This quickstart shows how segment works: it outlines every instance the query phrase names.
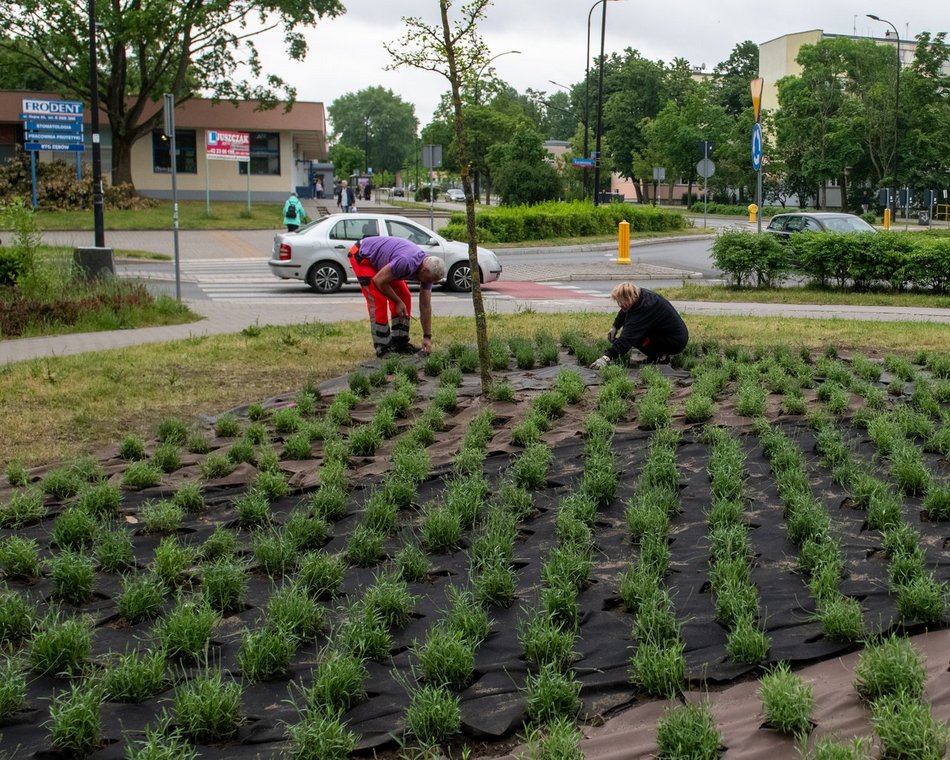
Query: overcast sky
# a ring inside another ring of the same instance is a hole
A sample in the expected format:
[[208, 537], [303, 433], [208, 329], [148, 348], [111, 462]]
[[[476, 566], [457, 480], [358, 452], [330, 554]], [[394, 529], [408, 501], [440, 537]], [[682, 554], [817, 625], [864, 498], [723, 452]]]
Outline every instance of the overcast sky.
[[[605, 51], [608, 55], [631, 47], [648, 59], [670, 61], [679, 56], [708, 71], [727, 58], [737, 43], [747, 40], [761, 43], [788, 33], [817, 29], [833, 34], [883, 37], [889, 26], [866, 18], [869, 12], [892, 21], [903, 40], [924, 31], [950, 31], [950, 3], [921, 0], [887, 3], [882, 0], [798, 0], [788, 3], [753, 3], [736, 0], [608, 0]], [[339, 96], [373, 86], [386, 87], [414, 106], [421, 127], [429, 122], [448, 81], [438, 74], [407, 69], [385, 71], [390, 59], [382, 44], [400, 39], [404, 33], [403, 16], [417, 16], [433, 24], [438, 24], [438, 0], [343, 0], [348, 12], [335, 20], [325, 20], [306, 33], [310, 49], [306, 63], [274, 65], [273, 55], [282, 58], [279, 47], [268, 44], [264, 70], [275, 70], [298, 89], [298, 99], [320, 101], [328, 106]], [[494, 0], [480, 29], [492, 55], [515, 49], [522, 53], [503, 56], [492, 63], [499, 77], [521, 92], [529, 88], [551, 92], [558, 90], [548, 79], [567, 85], [583, 80], [586, 60], [588, 14], [595, 0]], [[599, 54], [601, 4], [597, 5], [591, 22], [590, 39], [591, 56]]]

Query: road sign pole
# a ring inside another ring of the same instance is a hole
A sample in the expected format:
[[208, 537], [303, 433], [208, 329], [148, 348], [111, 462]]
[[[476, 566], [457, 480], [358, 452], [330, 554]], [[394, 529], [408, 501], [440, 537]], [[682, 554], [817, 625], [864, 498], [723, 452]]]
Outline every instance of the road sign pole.
[[30, 151], [31, 161], [31, 175], [32, 197], [32, 207], [34, 211], [37, 209], [37, 183], [36, 160], [36, 151]]
[[[708, 176], [704, 176], [704, 229], [706, 229], [707, 225], [708, 188]], [[707, 166], [706, 161], [708, 161], [708, 140], [703, 140], [704, 150], [704, 166]]]
[[175, 283], [176, 300], [181, 301], [180, 257], [179, 252], [179, 211], [177, 199], [177, 151], [175, 135], [174, 94], [164, 94], [164, 123], [166, 135], [169, 139], [170, 151], [171, 185], [173, 208], [173, 233], [174, 255]]

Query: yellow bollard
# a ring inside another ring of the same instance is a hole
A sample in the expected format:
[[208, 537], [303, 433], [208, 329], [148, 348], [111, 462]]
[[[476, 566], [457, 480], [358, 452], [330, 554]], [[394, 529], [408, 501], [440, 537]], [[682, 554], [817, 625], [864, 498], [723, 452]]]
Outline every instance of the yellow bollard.
[[889, 230], [891, 226], [891, 209], [886, 207], [884, 211], [883, 222], [883, 226], [885, 231]]
[[618, 251], [617, 264], [631, 264], [629, 251], [630, 241], [630, 225], [627, 221], [623, 220], [618, 223]]
[[748, 216], [748, 220], [750, 224], [756, 223], [759, 209], [757, 204], [751, 203], [747, 206]]

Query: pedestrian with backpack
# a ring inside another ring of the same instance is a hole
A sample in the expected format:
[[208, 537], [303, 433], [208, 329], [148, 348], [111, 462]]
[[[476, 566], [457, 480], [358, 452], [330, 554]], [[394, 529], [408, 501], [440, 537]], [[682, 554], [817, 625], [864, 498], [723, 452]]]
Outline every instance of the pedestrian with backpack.
[[288, 231], [296, 231], [304, 221], [306, 215], [302, 204], [298, 198], [296, 192], [292, 192], [290, 196], [285, 203], [283, 209], [283, 222], [286, 226]]

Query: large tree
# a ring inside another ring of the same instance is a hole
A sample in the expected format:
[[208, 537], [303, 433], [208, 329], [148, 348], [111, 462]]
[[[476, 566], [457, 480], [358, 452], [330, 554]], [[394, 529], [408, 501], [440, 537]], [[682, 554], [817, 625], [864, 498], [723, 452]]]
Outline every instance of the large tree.
[[540, 134], [532, 127], [522, 124], [509, 142], [495, 145], [488, 153], [488, 162], [492, 169], [495, 184], [504, 204], [509, 205], [534, 204], [548, 200], [555, 200], [561, 195], [561, 182], [556, 170], [549, 160], [550, 156], [545, 149]]
[[750, 82], [758, 76], [759, 60], [759, 50], [757, 44], [749, 40], [736, 44], [727, 60], [716, 65], [713, 71], [713, 81], [717, 100], [732, 116], [738, 116], [743, 110], [752, 108]]
[[[164, 93], [172, 93], [179, 104], [203, 92], [216, 98], [258, 100], [261, 108], [275, 107], [280, 97], [292, 103], [297, 93], [274, 72], [265, 72], [254, 39], [267, 30], [282, 29], [288, 58], [303, 60], [308, 47], [301, 29], [315, 24], [319, 18], [335, 16], [345, 11], [340, 0], [116, 0], [96, 4], [99, 105], [107, 115], [112, 136], [113, 184], [131, 183], [131, 150], [134, 143], [163, 121], [161, 112], [148, 116]], [[0, 5], [0, 25], [10, 37], [0, 38], [0, 50], [16, 57], [23, 69], [41, 74], [63, 95], [90, 103], [88, 3], [75, 0], [10, 0]]]
[[391, 90], [376, 86], [341, 96], [329, 105], [328, 114], [333, 126], [334, 140], [349, 146], [362, 148], [367, 166], [376, 171], [399, 172], [413, 152], [418, 123], [413, 105], [405, 102]]

